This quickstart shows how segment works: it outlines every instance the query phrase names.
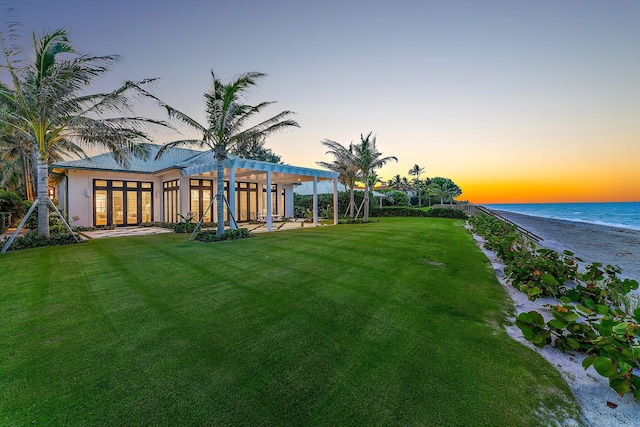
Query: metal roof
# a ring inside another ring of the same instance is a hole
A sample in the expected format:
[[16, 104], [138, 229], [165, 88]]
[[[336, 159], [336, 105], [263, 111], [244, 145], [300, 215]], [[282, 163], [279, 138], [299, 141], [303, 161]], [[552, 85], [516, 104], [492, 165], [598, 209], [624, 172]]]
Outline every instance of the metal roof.
[[138, 157], [132, 157], [128, 165], [119, 164], [110, 153], [100, 154], [86, 159], [82, 159], [58, 162], [52, 163], [52, 168], [63, 169], [98, 170], [127, 172], [142, 173], [154, 173], [173, 168], [182, 168], [180, 165], [208, 154], [213, 158], [212, 153], [195, 150], [176, 148], [167, 149], [160, 158], [156, 160], [155, 157], [162, 146], [154, 144], [144, 144], [150, 155], [145, 159]]
[[[132, 157], [128, 165], [120, 165], [111, 154], [102, 154], [86, 159], [56, 162], [51, 165], [53, 169], [93, 170], [152, 174], [171, 169], [182, 169], [182, 175], [189, 176], [215, 171], [218, 164], [210, 150], [202, 151], [174, 147], [167, 149], [159, 159], [154, 159], [162, 146], [154, 144], [144, 144], [149, 153], [148, 158]], [[304, 176], [322, 179], [333, 179], [338, 177], [338, 173], [331, 171], [254, 160], [242, 158], [229, 154], [227, 159], [224, 163], [225, 168], [232, 167], [236, 168]]]

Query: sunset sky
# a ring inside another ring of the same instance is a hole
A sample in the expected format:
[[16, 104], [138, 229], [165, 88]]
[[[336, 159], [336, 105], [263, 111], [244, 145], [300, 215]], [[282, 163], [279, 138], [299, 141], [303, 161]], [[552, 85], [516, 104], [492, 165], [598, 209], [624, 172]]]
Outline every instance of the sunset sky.
[[[248, 1], [56, 0], [1, 0], [3, 21], [11, 20], [6, 8], [15, 7], [14, 14], [23, 25], [25, 34], [66, 26], [76, 47], [97, 54], [121, 54], [124, 58], [95, 90], [111, 90], [124, 79], [161, 78], [154, 93], [173, 106], [202, 121], [204, 114], [203, 94], [210, 83], [210, 69], [224, 79], [249, 70], [268, 74], [251, 93], [248, 102], [279, 101], [266, 114], [292, 109], [301, 127], [272, 137], [266, 143], [289, 164], [316, 167], [315, 161], [330, 161], [320, 141], [326, 138], [346, 144], [373, 130], [381, 152], [400, 159], [378, 171], [384, 179], [407, 172], [416, 163], [425, 168], [424, 177], [444, 176], [452, 179], [464, 190], [461, 199], [477, 203], [611, 201], [640, 201], [640, 0], [436, 1]], [[151, 105], [141, 105], [135, 113], [163, 119], [163, 112]], [[181, 137], [167, 132], [155, 136], [160, 143]]]

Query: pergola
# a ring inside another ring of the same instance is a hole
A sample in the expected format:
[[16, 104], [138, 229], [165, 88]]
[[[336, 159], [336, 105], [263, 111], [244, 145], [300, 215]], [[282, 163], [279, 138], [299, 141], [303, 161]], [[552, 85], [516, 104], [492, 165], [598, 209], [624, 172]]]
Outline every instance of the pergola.
[[[317, 187], [318, 181], [327, 180], [333, 180], [334, 224], [338, 224], [338, 172], [260, 161], [242, 158], [230, 154], [224, 162], [225, 174], [229, 181], [229, 205], [231, 212], [235, 211], [235, 183], [237, 179], [248, 181], [256, 181], [262, 176], [266, 175], [267, 204], [266, 209], [266, 229], [271, 232], [273, 223], [271, 189], [273, 184], [292, 184], [306, 182], [313, 182], [313, 225], [318, 226], [318, 191]], [[217, 173], [217, 161], [207, 161], [196, 165], [185, 167], [181, 172], [183, 176], [208, 176], [215, 177]], [[231, 220], [231, 228], [237, 228], [235, 222]]]

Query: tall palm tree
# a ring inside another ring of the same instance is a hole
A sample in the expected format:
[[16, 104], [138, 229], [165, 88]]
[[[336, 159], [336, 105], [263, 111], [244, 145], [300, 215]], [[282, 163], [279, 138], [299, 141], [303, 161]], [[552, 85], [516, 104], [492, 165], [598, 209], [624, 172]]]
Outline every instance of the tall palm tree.
[[402, 177], [398, 174], [397, 174], [391, 178], [388, 183], [389, 187], [399, 191], [403, 191], [403, 186]]
[[418, 194], [419, 202], [419, 207], [421, 207], [421, 186], [420, 175], [424, 172], [424, 168], [420, 167], [417, 163], [408, 171], [409, 175], [410, 175], [415, 177], [413, 181], [414, 187], [416, 190]]
[[187, 139], [170, 142], [159, 151], [158, 158], [162, 155], [167, 148], [179, 146], [190, 145], [211, 150], [217, 162], [217, 230], [216, 234], [220, 237], [224, 232], [224, 162], [227, 158], [229, 152], [240, 142], [250, 140], [259, 140], [288, 127], [299, 127], [298, 122], [285, 118], [294, 113], [290, 111], [284, 111], [266, 120], [248, 127], [248, 121], [273, 102], [263, 102], [253, 106], [241, 102], [246, 90], [255, 85], [258, 78], [265, 76], [263, 73], [253, 72], [244, 73], [227, 82], [219, 80], [211, 70], [212, 83], [208, 91], [204, 94], [205, 102], [206, 125], [201, 125], [194, 119], [154, 97], [167, 112], [169, 117], [195, 130], [202, 135], [200, 139]]
[[397, 161], [397, 158], [393, 156], [382, 157], [382, 153], [377, 150], [376, 145], [376, 136], [372, 136], [372, 131], [366, 137], [361, 134], [360, 143], [351, 145], [355, 163], [358, 167], [362, 175], [362, 180], [365, 184], [364, 207], [364, 221], [368, 221], [369, 215], [369, 198], [370, 186], [369, 177], [375, 170], [380, 168], [392, 160]]
[[432, 182], [427, 188], [427, 193], [430, 197], [432, 195], [438, 198], [440, 198], [440, 204], [444, 204], [444, 199], [446, 196], [446, 183]]
[[440, 204], [444, 204], [444, 199], [449, 199], [450, 203], [453, 204], [453, 199], [463, 193], [462, 191], [451, 179], [447, 178], [435, 177], [437, 178], [433, 178], [431, 184], [427, 188], [429, 194], [440, 198]]
[[270, 149], [265, 148], [266, 139], [262, 136], [257, 138], [253, 137], [240, 141], [233, 147], [229, 151], [229, 153], [237, 156], [243, 158], [268, 162], [273, 163], [282, 163], [281, 156], [277, 155]]
[[[117, 55], [97, 56], [77, 51], [70, 42], [65, 29], [59, 29], [40, 36], [32, 34], [33, 61], [22, 61], [22, 47], [10, 44], [1, 32], [0, 37], [5, 63], [2, 67], [8, 71], [11, 85], [0, 85], [0, 125], [10, 127], [21, 140], [28, 141], [31, 154], [35, 157], [38, 209], [38, 235], [49, 237], [48, 162], [70, 152], [86, 156], [81, 146], [96, 146], [108, 149], [120, 163], [126, 164], [132, 155], [145, 155], [146, 151], [142, 143], [152, 141], [145, 131], [150, 126], [167, 124], [142, 117], [130, 116], [132, 103], [131, 96], [147, 93], [141, 88], [154, 80], [135, 82], [128, 81], [112, 92], [91, 94], [85, 93], [95, 79], [110, 70], [111, 65], [121, 60]], [[10, 39], [16, 41], [16, 33], [9, 33]]]
[[334, 161], [330, 163], [326, 162], [316, 162], [318, 165], [339, 173], [338, 180], [348, 188], [350, 193], [349, 215], [352, 219], [354, 216], [355, 200], [354, 192], [356, 183], [359, 179], [359, 170], [354, 161], [352, 149], [343, 146], [337, 142], [326, 139], [320, 142], [330, 149], [325, 153], [334, 156]]

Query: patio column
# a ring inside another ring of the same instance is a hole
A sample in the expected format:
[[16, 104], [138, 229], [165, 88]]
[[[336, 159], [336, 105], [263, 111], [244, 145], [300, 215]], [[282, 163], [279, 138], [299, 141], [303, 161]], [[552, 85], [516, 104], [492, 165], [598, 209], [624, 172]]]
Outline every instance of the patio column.
[[271, 175], [271, 171], [267, 170], [266, 194], [266, 207], [267, 213], [266, 220], [267, 230], [272, 232], [272, 204]]
[[318, 227], [318, 195], [317, 191], [318, 191], [317, 187], [318, 181], [317, 176], [314, 176], [313, 179], [313, 222], [314, 226]]
[[338, 183], [336, 178], [334, 178], [333, 181], [333, 192], [334, 212], [334, 225], [338, 225]]
[[[182, 175], [179, 179], [179, 202], [178, 213], [184, 216], [191, 210], [190, 203], [190, 176], [186, 176]], [[163, 219], [166, 221], [168, 219]]]
[[235, 191], [235, 168], [232, 163], [229, 169], [229, 198], [228, 202], [229, 206], [230, 229], [236, 229], [237, 225], [235, 221], [235, 216], [236, 210], [235, 206], [236, 202]]

